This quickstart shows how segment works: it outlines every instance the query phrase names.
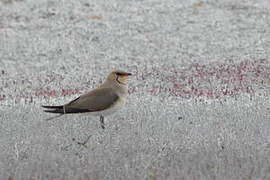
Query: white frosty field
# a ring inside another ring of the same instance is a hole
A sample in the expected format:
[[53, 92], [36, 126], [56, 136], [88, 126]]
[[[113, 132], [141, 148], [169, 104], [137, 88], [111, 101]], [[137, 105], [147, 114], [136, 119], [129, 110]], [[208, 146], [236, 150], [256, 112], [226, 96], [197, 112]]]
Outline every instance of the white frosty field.
[[[270, 20], [270, 1], [266, 0], [225, 0], [221, 2], [208, 0], [201, 1], [195, 0], [109, 0], [76, 1], [66, 0], [0, 0], [0, 179], [95, 179], [135, 179], [161, 180], [166, 179], [270, 179]], [[112, 69], [123, 69], [134, 74], [129, 83], [129, 94], [126, 106], [118, 113], [106, 118], [106, 130], [101, 129], [98, 118], [85, 115], [66, 115], [54, 120], [46, 121], [52, 115], [42, 112], [41, 104], [56, 105], [65, 103], [73, 99], [99, 85]], [[77, 144], [89, 138], [85, 146]]]

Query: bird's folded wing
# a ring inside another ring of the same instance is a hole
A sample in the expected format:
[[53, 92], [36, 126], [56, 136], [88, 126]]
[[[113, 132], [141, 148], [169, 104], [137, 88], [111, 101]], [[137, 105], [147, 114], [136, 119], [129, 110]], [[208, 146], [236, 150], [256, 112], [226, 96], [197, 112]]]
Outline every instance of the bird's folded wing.
[[101, 111], [111, 107], [112, 106], [118, 101], [120, 97], [110, 88], [98, 88], [100, 89], [95, 89], [84, 95], [83, 95], [76, 99], [65, 105], [64, 106], [67, 111], [71, 108], [74, 114], [77, 108], [78, 111], [84, 110], [84, 111], [88, 110], [88, 112], [90, 112]]

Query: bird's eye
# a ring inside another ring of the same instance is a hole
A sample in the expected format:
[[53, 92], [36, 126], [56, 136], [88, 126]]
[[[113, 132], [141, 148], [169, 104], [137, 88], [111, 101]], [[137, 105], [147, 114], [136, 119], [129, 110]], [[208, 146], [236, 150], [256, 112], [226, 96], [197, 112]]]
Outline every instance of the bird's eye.
[[117, 77], [118, 76], [122, 76], [123, 74], [119, 72], [116, 72]]

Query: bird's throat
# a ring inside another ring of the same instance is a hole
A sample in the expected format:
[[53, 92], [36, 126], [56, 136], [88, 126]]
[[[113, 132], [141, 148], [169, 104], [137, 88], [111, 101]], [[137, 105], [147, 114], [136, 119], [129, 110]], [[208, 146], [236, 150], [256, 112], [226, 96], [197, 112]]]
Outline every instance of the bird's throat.
[[120, 84], [126, 85], [126, 84], [120, 81], [119, 81], [118, 77], [119, 78], [117, 75], [116, 81]]

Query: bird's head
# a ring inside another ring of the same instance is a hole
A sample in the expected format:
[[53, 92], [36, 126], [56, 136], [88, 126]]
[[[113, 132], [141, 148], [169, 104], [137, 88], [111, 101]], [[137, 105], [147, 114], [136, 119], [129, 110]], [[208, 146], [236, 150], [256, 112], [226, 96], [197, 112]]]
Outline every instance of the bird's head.
[[116, 81], [114, 82], [118, 83], [122, 85], [125, 85], [128, 78], [128, 77], [132, 75], [131, 73], [128, 73], [122, 70], [115, 70], [113, 71], [108, 75], [107, 80], [112, 81]]

